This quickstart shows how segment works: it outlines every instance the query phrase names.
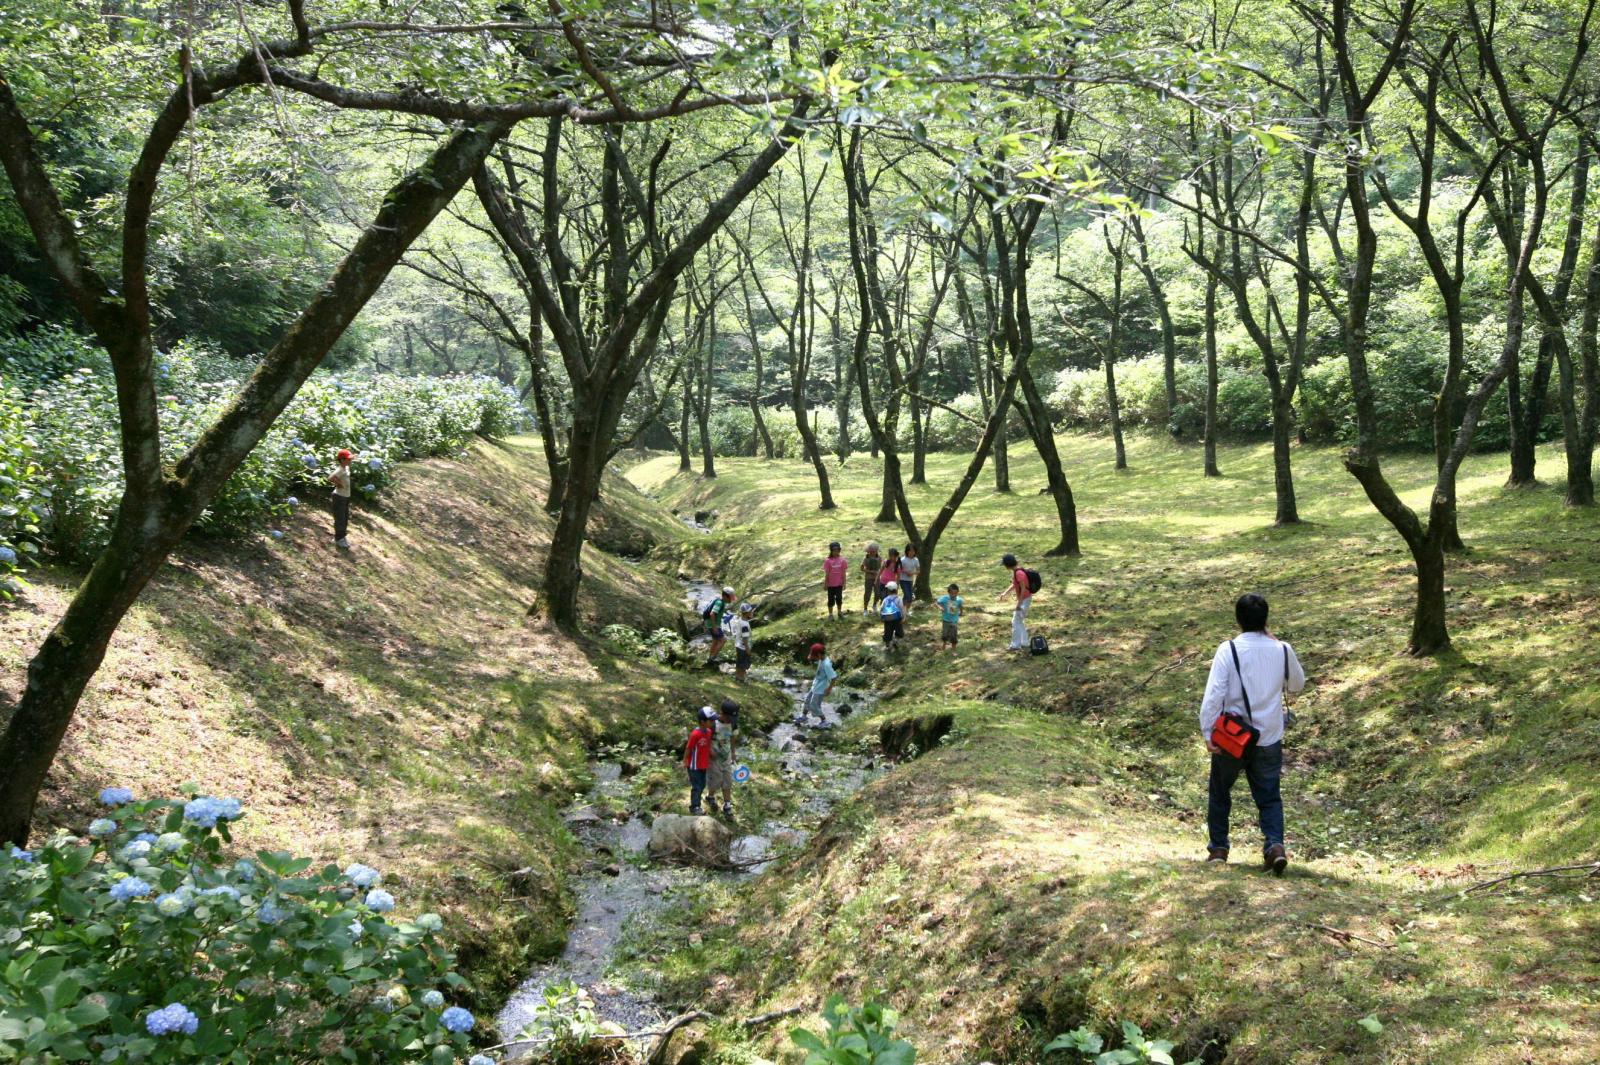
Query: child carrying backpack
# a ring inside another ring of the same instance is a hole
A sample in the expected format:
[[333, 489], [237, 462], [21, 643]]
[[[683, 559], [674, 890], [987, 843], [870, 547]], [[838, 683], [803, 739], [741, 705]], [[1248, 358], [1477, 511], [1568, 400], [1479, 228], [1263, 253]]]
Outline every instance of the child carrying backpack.
[[1026, 619], [1033, 595], [1042, 587], [1042, 579], [1037, 571], [1021, 567], [1015, 555], [1007, 552], [1000, 561], [1011, 572], [1011, 582], [998, 598], [1015, 597], [1015, 604], [1013, 612], [1011, 641], [1007, 650], [1015, 652], [1030, 650], [1031, 644]]
[[897, 642], [904, 639], [904, 608], [897, 582], [891, 581], [884, 585], [885, 595], [879, 609], [880, 618], [883, 623], [883, 640], [886, 649], [893, 650]]

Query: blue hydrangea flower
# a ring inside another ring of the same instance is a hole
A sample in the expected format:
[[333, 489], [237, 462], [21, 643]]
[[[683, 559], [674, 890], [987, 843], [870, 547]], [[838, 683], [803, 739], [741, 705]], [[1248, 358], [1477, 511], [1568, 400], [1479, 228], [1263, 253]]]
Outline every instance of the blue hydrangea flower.
[[155, 900], [155, 906], [158, 912], [164, 916], [178, 916], [184, 913], [189, 909], [192, 900], [187, 890], [181, 889], [161, 895]]
[[280, 906], [271, 898], [262, 901], [257, 910], [256, 917], [260, 923], [268, 925], [276, 925], [290, 916], [290, 911]]
[[146, 1019], [146, 1028], [151, 1035], [160, 1036], [174, 1033], [194, 1034], [198, 1026], [198, 1018], [194, 1013], [181, 1004], [173, 1003], [165, 1007], [151, 1012]]
[[431, 1009], [437, 1009], [443, 1006], [444, 1002], [444, 996], [440, 991], [430, 989], [421, 996], [421, 1001], [424, 1006]]
[[201, 890], [200, 895], [207, 897], [226, 897], [236, 902], [240, 900], [240, 892], [230, 885], [220, 885]]
[[443, 1011], [440, 1017], [441, 1024], [449, 1031], [453, 1033], [463, 1033], [471, 1030], [475, 1023], [475, 1019], [469, 1011], [460, 1007], [452, 1006]]
[[117, 823], [111, 819], [99, 818], [92, 821], [88, 827], [88, 834], [95, 838], [104, 838], [113, 835], [117, 830]]
[[148, 841], [137, 840], [131, 841], [122, 848], [119, 855], [124, 862], [131, 862], [146, 858], [152, 850], [152, 846]]
[[109, 894], [114, 901], [124, 902], [152, 894], [153, 888], [146, 881], [137, 877], [127, 877], [116, 882], [110, 889]]
[[319, 464], [318, 460], [315, 455], [307, 454], [302, 457], [302, 462], [307, 469], [316, 469]]
[[369, 459], [367, 464], [370, 470], [377, 471], [381, 470], [383, 466], [382, 458], [374, 457]]
[[365, 930], [362, 922], [358, 919], [353, 919], [347, 929], [354, 938], [358, 939], [364, 935]]
[[257, 870], [253, 863], [245, 859], [239, 859], [234, 866], [234, 873], [242, 880], [248, 882], [254, 881], [257, 874]]
[[156, 833], [146, 831], [138, 834], [134, 837], [134, 842], [143, 842], [151, 844], [155, 844], [159, 838]]
[[7, 564], [11, 564], [15, 562], [17, 558], [17, 554], [15, 550], [8, 546], [0, 545], [0, 563]]
[[468, 1059], [467, 1065], [496, 1065], [495, 1059], [488, 1055], [484, 1054], [475, 1054]]
[[98, 797], [101, 804], [113, 807], [133, 802], [134, 797], [133, 791], [125, 787], [108, 787], [101, 790]]
[[200, 796], [186, 803], [184, 807], [184, 819], [203, 828], [213, 828], [219, 820], [234, 820], [242, 814], [242, 802], [237, 799], [219, 799], [208, 796]]
[[19, 847], [12, 846], [9, 853], [12, 859], [24, 862], [32, 862], [34, 859], [34, 853], [30, 850], [26, 850]]
[[372, 867], [359, 863], [354, 863], [346, 868], [343, 875], [359, 888], [366, 889], [374, 887], [381, 882], [381, 873]]
[[285, 503], [291, 507], [299, 506], [299, 500], [294, 496], [290, 496], [285, 499]]
[[376, 888], [366, 893], [365, 904], [376, 912], [383, 913], [393, 910], [395, 905], [395, 901], [392, 895], [380, 888]]
[[425, 913], [418, 916], [415, 921], [416, 925], [422, 930], [430, 932], [436, 932], [441, 930], [443, 926], [442, 918], [437, 913]]
[[155, 848], [167, 853], [175, 853], [183, 848], [187, 840], [180, 832], [168, 832], [160, 835], [155, 842]]
[[270, 537], [275, 540], [281, 540], [285, 534], [281, 530], [273, 529], [269, 533]]

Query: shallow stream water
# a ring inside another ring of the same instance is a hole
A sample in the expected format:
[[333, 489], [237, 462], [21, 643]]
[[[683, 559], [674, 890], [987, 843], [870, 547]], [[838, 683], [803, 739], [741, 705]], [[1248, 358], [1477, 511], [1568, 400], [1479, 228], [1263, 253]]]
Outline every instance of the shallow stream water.
[[[650, 995], [609, 981], [608, 972], [628, 920], [664, 910], [711, 880], [758, 876], [782, 850], [801, 846], [836, 804], [864, 785], [875, 771], [874, 763], [857, 752], [839, 750], [817, 742], [843, 718], [871, 703], [871, 693], [836, 688], [837, 699], [824, 703], [822, 722], [799, 720], [810, 680], [762, 666], [749, 672], [750, 682], [774, 685], [791, 699], [797, 713], [762, 736], [746, 737], [743, 742], [763, 745], [777, 765], [777, 780], [762, 783], [805, 794], [793, 819], [752, 821], [737, 815], [731, 857], [740, 872], [727, 872], [644, 861], [652, 830], [634, 806], [633, 789], [620, 763], [594, 764], [594, 784], [586, 800], [565, 813], [566, 822], [588, 851], [594, 868], [575, 882], [577, 908], [566, 946], [558, 960], [537, 967], [505, 1004], [495, 1021], [510, 1061], [529, 1054], [534, 1044], [517, 1042], [535, 1018], [546, 988], [570, 981], [587, 991], [601, 1020], [614, 1022], [630, 1032], [652, 1031], [667, 1018]], [[720, 588], [712, 581], [683, 581], [686, 605], [696, 617]], [[625, 805], [629, 816], [620, 821], [601, 813], [602, 805]], [[702, 651], [709, 637], [692, 639], [691, 646]], [[736, 789], [737, 810], [748, 808]]]

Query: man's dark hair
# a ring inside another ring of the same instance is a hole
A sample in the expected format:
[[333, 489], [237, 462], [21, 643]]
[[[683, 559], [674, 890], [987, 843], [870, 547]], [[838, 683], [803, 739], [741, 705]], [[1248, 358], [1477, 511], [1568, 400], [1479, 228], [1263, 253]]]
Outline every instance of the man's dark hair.
[[1017, 559], [1014, 554], [1008, 553], [1003, 556], [1001, 561], [1004, 566], [1015, 569], [1017, 565]]
[[1265, 598], [1255, 593], [1247, 593], [1236, 600], [1235, 611], [1236, 617], [1240, 630], [1244, 632], [1253, 632], [1264, 631], [1267, 625], [1269, 606]]

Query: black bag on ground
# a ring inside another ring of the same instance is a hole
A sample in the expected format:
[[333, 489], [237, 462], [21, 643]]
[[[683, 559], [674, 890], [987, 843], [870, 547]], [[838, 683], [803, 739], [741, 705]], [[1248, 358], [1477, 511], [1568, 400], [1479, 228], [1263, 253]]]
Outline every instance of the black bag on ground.
[[1036, 656], [1047, 654], [1049, 650], [1048, 644], [1044, 636], [1036, 634], [1032, 636], [1029, 649], [1031, 654]]

